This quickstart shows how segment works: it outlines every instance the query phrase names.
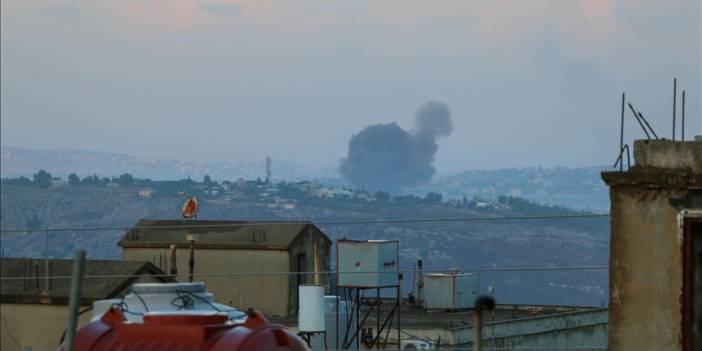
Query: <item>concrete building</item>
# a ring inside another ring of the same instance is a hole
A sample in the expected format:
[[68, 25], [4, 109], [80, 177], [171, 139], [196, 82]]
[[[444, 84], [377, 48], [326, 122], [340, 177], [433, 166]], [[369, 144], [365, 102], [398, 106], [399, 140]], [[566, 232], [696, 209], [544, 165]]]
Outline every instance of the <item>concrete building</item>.
[[[567, 350], [602, 350], [606, 348], [608, 322], [607, 309], [583, 309], [579, 311], [549, 314], [537, 316], [491, 322], [487, 322], [482, 330], [482, 343], [486, 349], [509, 350], [537, 350], [541, 348], [551, 350], [561, 348]], [[457, 327], [451, 330], [451, 339], [454, 345], [460, 347], [473, 347], [475, 340], [475, 334], [474, 325]]]
[[[49, 259], [47, 280], [46, 261], [37, 259], [9, 258], [1, 258], [0, 263], [0, 276], [3, 280], [0, 288], [0, 350], [23, 350], [30, 347], [34, 350], [53, 350], [57, 348], [67, 325], [69, 292], [71, 280], [57, 277], [71, 277], [73, 260]], [[171, 278], [159, 276], [165, 274], [150, 262], [136, 262], [87, 260], [85, 264], [85, 276], [120, 275], [115, 278], [85, 279], [82, 290], [79, 325], [83, 325], [93, 317], [89, 308], [94, 300], [117, 298], [125, 295], [133, 283], [152, 282], [174, 282]]]
[[[176, 245], [176, 265], [180, 281], [187, 281], [189, 269], [189, 236], [195, 235], [194, 280], [205, 282], [209, 291], [213, 293], [217, 302], [231, 305], [240, 309], [254, 308], [275, 316], [295, 315], [297, 311], [298, 296], [298, 285], [314, 283], [314, 274], [288, 274], [288, 272], [314, 272], [315, 262], [319, 272], [328, 272], [330, 268], [330, 249], [332, 241], [314, 225], [308, 222], [262, 222], [181, 220], [141, 220], [136, 226], [125, 234], [118, 244], [122, 247], [124, 260], [145, 260], [154, 262], [165, 270], [170, 272], [170, 245]], [[329, 290], [329, 281], [327, 275], [321, 274], [319, 282]]]
[[610, 187], [611, 207], [611, 231], [609, 285], [610, 300], [609, 309], [609, 350], [702, 350], [702, 141], [676, 142], [665, 140], [635, 141], [634, 152], [635, 166], [625, 172], [603, 172], [602, 177]]
[[[482, 344], [485, 350], [606, 350], [608, 309], [588, 307], [567, 306], [509, 305], [497, 305], [494, 315], [490, 312], [484, 312], [484, 325], [482, 331]], [[475, 330], [475, 315], [473, 310], [455, 312], [439, 311], [426, 312], [422, 309], [403, 307], [401, 313], [402, 340], [406, 342], [412, 340], [418, 340], [440, 345], [439, 349], [469, 349], [474, 346]], [[388, 335], [388, 348], [397, 348], [397, 325], [393, 324]], [[296, 330], [298, 322], [293, 318], [274, 320]], [[372, 335], [377, 335], [377, 329], [374, 321], [366, 326], [371, 329]], [[383, 310], [385, 314], [389, 313], [389, 301], [384, 301]], [[371, 305], [375, 302], [368, 299], [367, 304]], [[327, 346], [334, 348], [334, 344]]]

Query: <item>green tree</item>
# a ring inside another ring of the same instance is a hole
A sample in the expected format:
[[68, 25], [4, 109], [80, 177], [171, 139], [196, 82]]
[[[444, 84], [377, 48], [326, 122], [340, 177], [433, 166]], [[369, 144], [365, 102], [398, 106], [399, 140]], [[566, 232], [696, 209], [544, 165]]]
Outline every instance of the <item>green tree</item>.
[[379, 191], [375, 193], [375, 199], [380, 202], [385, 203], [389, 202], [391, 195], [388, 193], [383, 191]]
[[42, 169], [40, 171], [33, 175], [33, 181], [34, 185], [40, 188], [45, 189], [51, 187], [52, 183], [52, 177], [50, 173]]
[[134, 179], [132, 175], [128, 173], [124, 173], [126, 174], [123, 174], [118, 178], [116, 182], [122, 187], [128, 187], [133, 185], [134, 183]]
[[73, 186], [77, 186], [80, 185], [80, 179], [76, 173], [71, 173], [68, 178], [69, 184], [69, 185]]
[[214, 183], [211, 179], [210, 175], [205, 175], [203, 181], [204, 186], [206, 187], [210, 187], [214, 185]]
[[442, 195], [437, 193], [432, 192], [428, 192], [430, 193], [427, 193], [424, 199], [425, 203], [430, 204], [440, 204], [442, 201]]
[[4, 184], [13, 185], [30, 186], [32, 185], [32, 181], [24, 176], [20, 176], [19, 178], [13, 179], [2, 179], [2, 183]]

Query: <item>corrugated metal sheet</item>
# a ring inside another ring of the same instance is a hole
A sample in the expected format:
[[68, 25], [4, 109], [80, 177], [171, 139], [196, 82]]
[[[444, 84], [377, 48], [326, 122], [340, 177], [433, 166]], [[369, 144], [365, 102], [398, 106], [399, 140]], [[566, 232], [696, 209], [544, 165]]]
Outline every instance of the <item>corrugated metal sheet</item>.
[[295, 222], [286, 221], [282, 222], [268, 221], [228, 221], [206, 220], [152, 220], [142, 219], [122, 237], [118, 244], [121, 248], [168, 248], [172, 243], [180, 247], [187, 247], [189, 244], [187, 239], [188, 235], [198, 235], [198, 248], [226, 249], [231, 248], [272, 249], [285, 250], [302, 233], [310, 228], [317, 229], [325, 241], [329, 240], [314, 224], [305, 221]]

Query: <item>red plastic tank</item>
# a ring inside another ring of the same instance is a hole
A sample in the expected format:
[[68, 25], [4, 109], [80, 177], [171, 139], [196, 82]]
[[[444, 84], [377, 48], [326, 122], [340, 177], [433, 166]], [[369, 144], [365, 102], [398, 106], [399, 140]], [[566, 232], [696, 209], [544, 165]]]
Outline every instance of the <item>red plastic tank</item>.
[[[283, 326], [271, 324], [259, 312], [249, 311], [246, 321], [240, 324], [227, 323], [228, 317], [223, 314], [188, 314], [166, 313], [148, 314], [144, 316], [143, 323], [128, 322], [122, 311], [117, 307], [113, 307], [105, 313], [101, 319], [87, 324], [76, 332], [75, 351], [104, 350], [145, 350], [154, 351], [163, 350], [182, 351], [199, 350], [206, 351], [281, 350], [300, 351], [309, 349], [303, 341]], [[58, 350], [64, 350], [62, 345]]]

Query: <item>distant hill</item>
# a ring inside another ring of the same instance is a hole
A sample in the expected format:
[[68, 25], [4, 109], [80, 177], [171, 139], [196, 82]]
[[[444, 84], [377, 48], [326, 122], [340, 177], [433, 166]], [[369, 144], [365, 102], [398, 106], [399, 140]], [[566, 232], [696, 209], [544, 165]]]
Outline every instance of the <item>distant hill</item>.
[[[598, 212], [609, 212], [608, 189], [600, 178], [600, 172], [609, 166], [596, 166], [579, 168], [553, 168], [549, 169], [533, 167], [490, 170], [471, 170], [456, 174], [436, 176], [430, 184], [413, 189], [409, 193], [422, 195], [431, 192], [442, 194], [444, 199], [465, 197], [469, 199], [478, 198], [493, 200], [502, 195], [517, 196], [540, 203], [564, 206], [575, 209], [586, 209]], [[265, 178], [265, 162], [195, 162], [161, 159], [141, 158], [124, 154], [88, 151], [64, 150], [32, 150], [2, 145], [0, 149], [2, 165], [0, 172], [2, 178], [22, 176], [29, 177], [40, 169], [45, 169], [54, 175], [64, 179], [74, 171], [81, 177], [95, 174], [108, 177], [129, 173], [140, 178], [163, 179], [180, 179], [190, 177], [195, 180], [202, 180], [206, 174], [217, 180], [225, 180]], [[319, 180], [323, 185], [353, 187], [351, 183], [341, 178], [333, 165], [314, 167], [294, 164], [283, 160], [273, 160], [273, 179], [290, 181], [309, 180]]]
[[[180, 179], [189, 177], [200, 180], [206, 175], [210, 175], [213, 179], [232, 180], [239, 178], [248, 179], [265, 178], [265, 160], [258, 162], [197, 162], [168, 159], [144, 158], [118, 153], [72, 150], [33, 150], [2, 145], [0, 149], [1, 162], [0, 175], [3, 179], [21, 176], [29, 177], [40, 169], [44, 169], [55, 175], [65, 179], [69, 174], [75, 172], [82, 177], [95, 174], [108, 177], [128, 173], [140, 178], [163, 179]], [[333, 167], [313, 167], [294, 164], [283, 160], [273, 160], [273, 179], [288, 180], [316, 179], [337, 176]]]
[[[303, 219], [318, 222], [390, 219], [454, 218], [465, 217], [485, 219], [478, 221], [432, 222], [365, 224], [319, 224], [320, 228], [332, 239], [400, 239], [401, 267], [409, 270], [417, 258], [424, 258], [426, 270], [447, 270], [452, 267], [523, 267], [606, 266], [608, 261], [609, 222], [607, 217], [525, 220], [500, 220], [494, 218], [503, 217], [581, 215], [587, 214], [557, 207], [534, 204], [518, 198], [501, 197], [495, 201], [442, 201], [439, 194], [428, 194], [422, 197], [404, 196], [390, 198], [386, 194], [327, 187], [311, 182], [268, 184], [255, 181], [229, 183], [175, 182], [157, 182], [138, 180], [127, 186], [113, 184], [96, 186], [86, 182], [76, 186], [63, 183], [44, 189], [32, 184], [15, 185], [5, 179], [0, 189], [0, 227], [4, 230], [22, 228], [119, 228], [112, 230], [72, 230], [50, 233], [50, 256], [69, 257], [77, 247], [87, 248], [89, 258], [120, 258], [121, 253], [116, 243], [126, 230], [143, 218], [160, 219], [175, 219], [179, 217], [183, 197], [178, 195], [179, 189], [200, 197], [199, 219], [256, 220], [284, 220]], [[495, 285], [498, 301], [506, 303], [575, 304], [599, 305], [607, 299], [607, 270], [577, 271], [480, 272], [482, 288], [485, 292], [488, 285]], [[39, 231], [31, 233], [2, 233], [2, 255], [42, 257], [44, 233]], [[139, 191], [147, 188], [156, 191], [150, 195], [140, 195]], [[406, 290], [411, 280], [411, 274], [406, 274]]]
[[569, 207], [575, 209], [586, 209], [598, 212], [609, 212], [609, 195], [608, 188], [600, 178], [600, 173], [604, 170], [611, 169], [609, 165], [577, 168], [555, 168], [547, 169], [539, 167], [531, 167], [490, 170], [472, 170], [453, 175], [436, 178], [431, 184], [414, 189], [413, 192], [420, 194], [430, 192], [435, 192], [441, 194], [446, 198], [459, 198], [465, 196], [470, 199], [479, 198], [490, 200], [503, 195], [521, 197], [535, 202]]

